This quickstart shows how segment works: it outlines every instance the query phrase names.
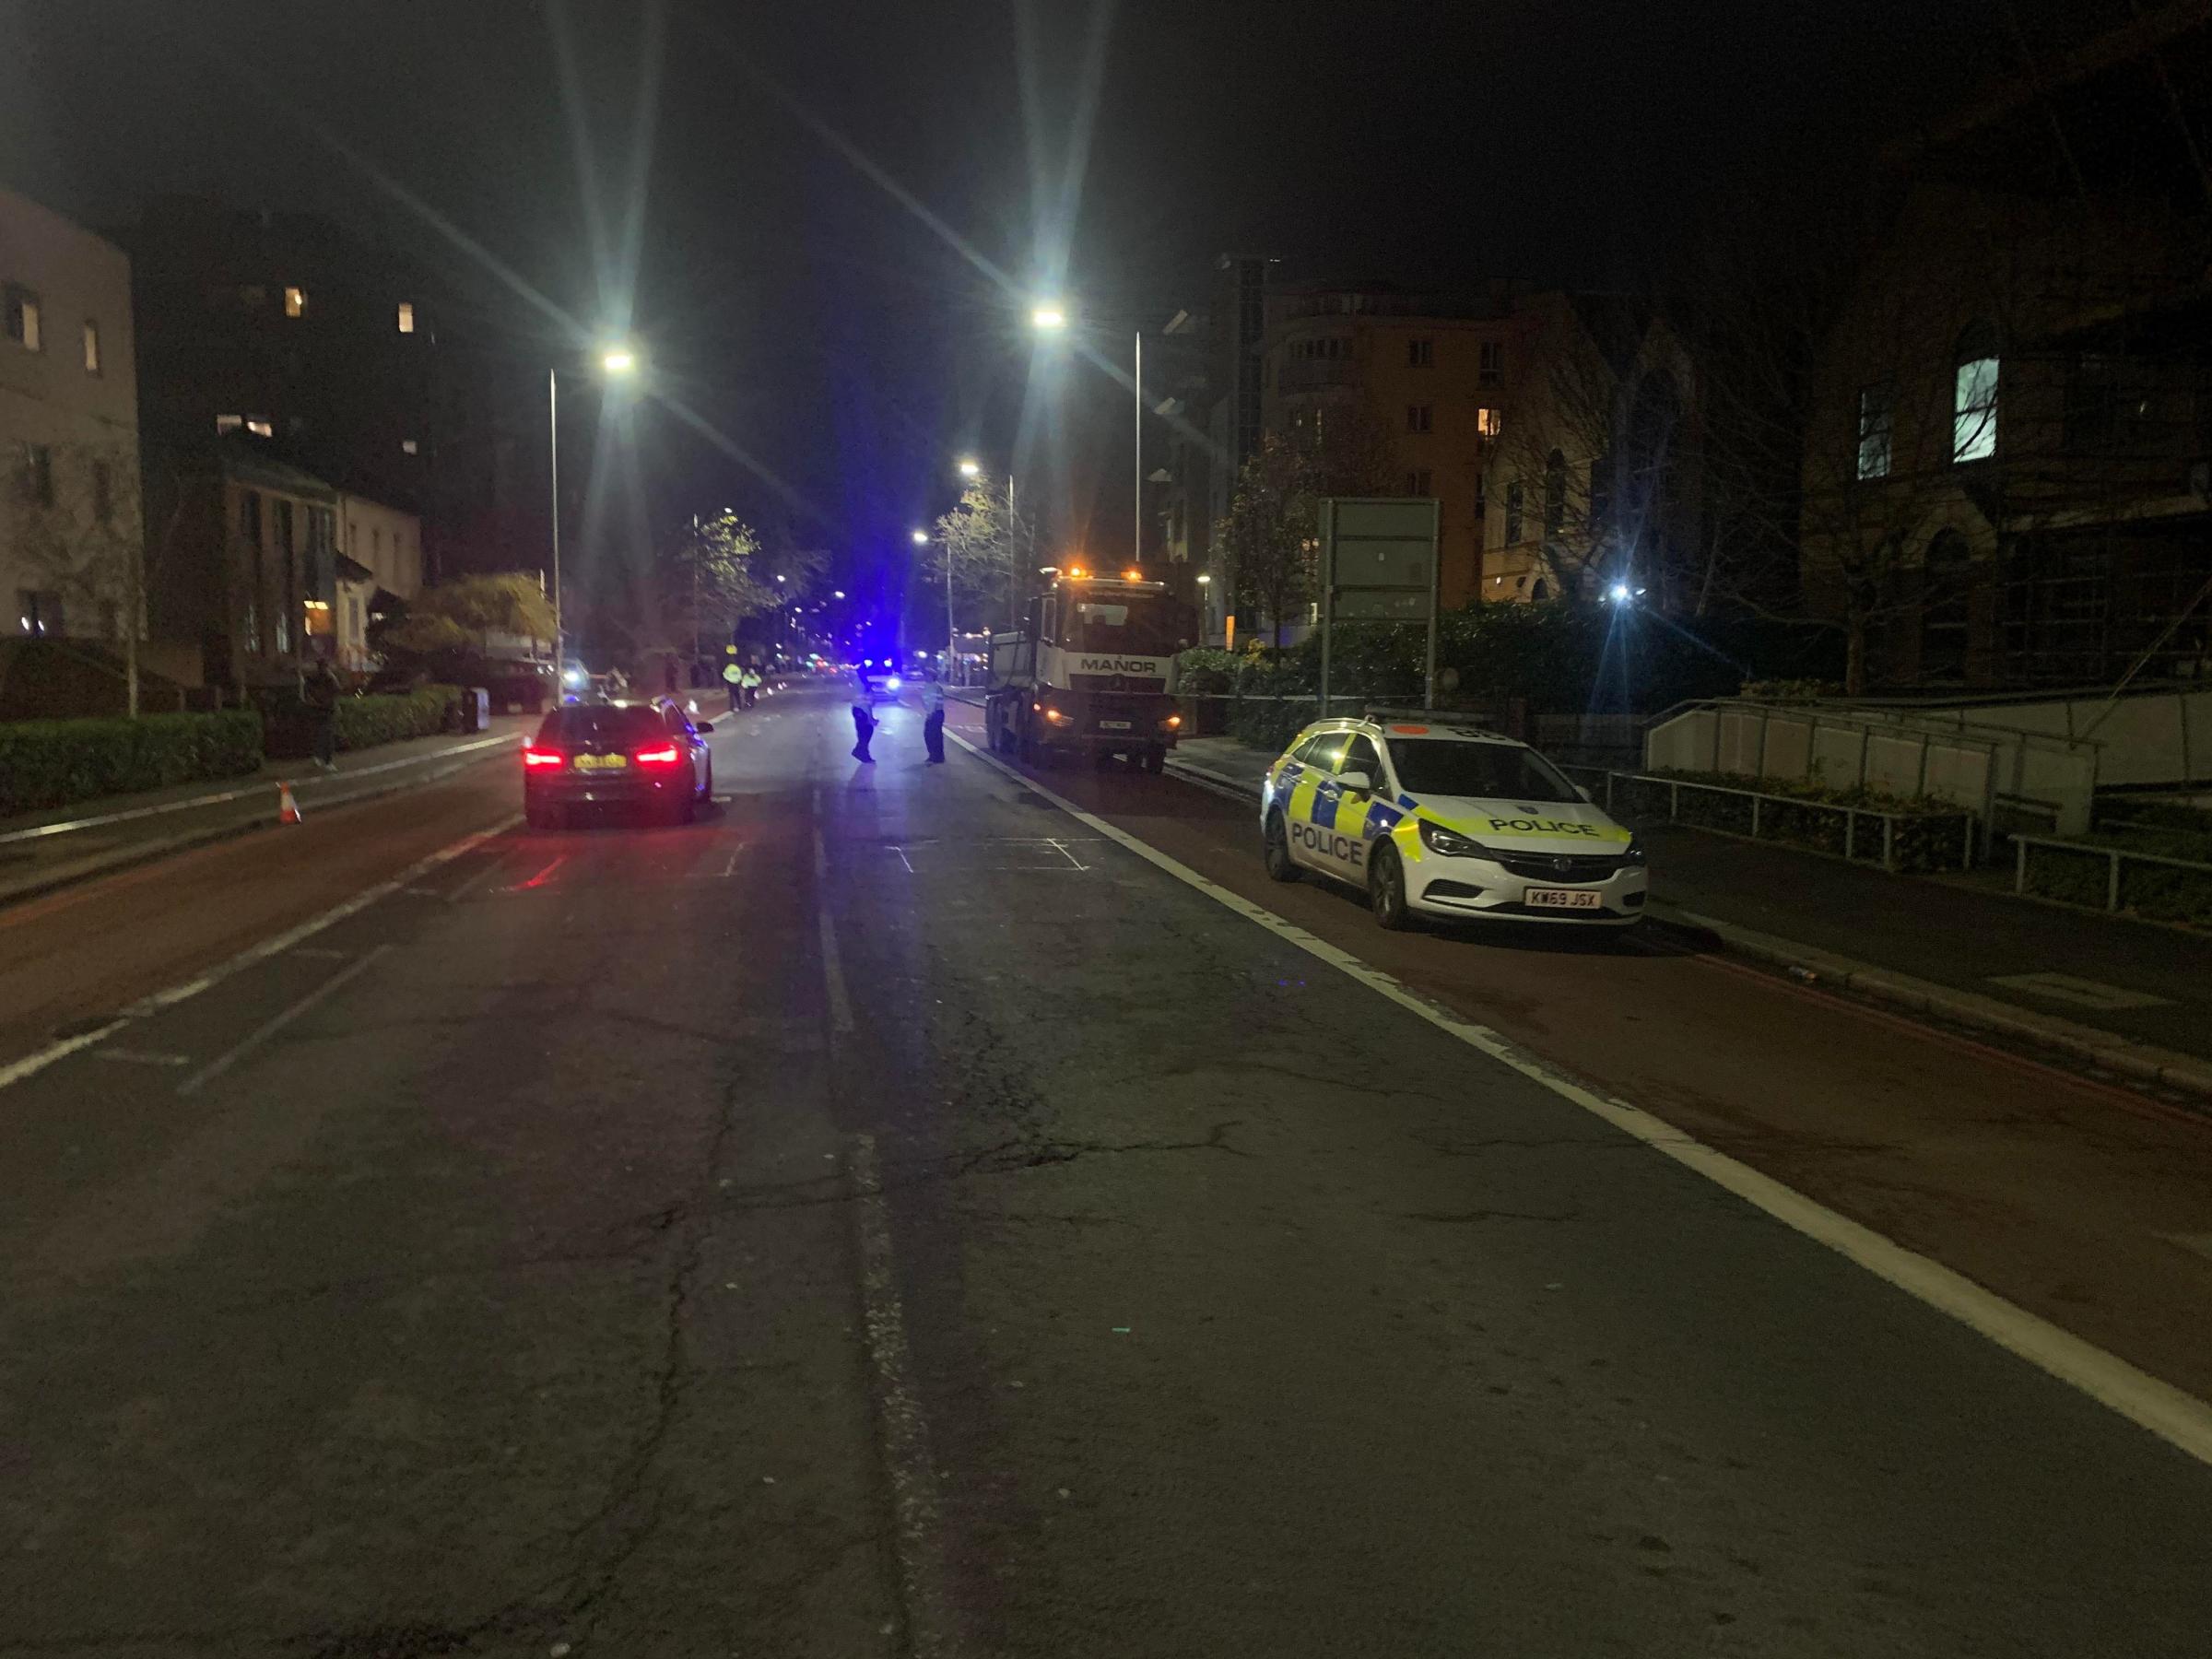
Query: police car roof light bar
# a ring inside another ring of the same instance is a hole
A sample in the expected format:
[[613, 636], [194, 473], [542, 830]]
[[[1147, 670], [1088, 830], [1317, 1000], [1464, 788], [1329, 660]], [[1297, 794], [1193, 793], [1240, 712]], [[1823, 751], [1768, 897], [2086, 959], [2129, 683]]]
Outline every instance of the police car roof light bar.
[[1486, 714], [1481, 711], [1405, 708], [1370, 703], [1364, 706], [1363, 718], [1373, 720], [1391, 720], [1456, 726], [1498, 735], [1491, 726]]

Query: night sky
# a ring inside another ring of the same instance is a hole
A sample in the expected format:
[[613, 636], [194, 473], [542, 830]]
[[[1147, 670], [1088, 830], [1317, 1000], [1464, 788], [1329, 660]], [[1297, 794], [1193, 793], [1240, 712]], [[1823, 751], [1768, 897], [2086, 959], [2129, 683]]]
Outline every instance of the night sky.
[[[663, 512], [733, 503], [759, 517], [781, 512], [853, 571], [903, 552], [906, 529], [951, 504], [950, 459], [970, 449], [1003, 467], [1024, 432], [1088, 433], [1129, 395], [1091, 364], [1032, 368], [1028, 296], [1058, 286], [1099, 322], [1101, 352], [1125, 361], [1124, 321], [1159, 324], [1179, 303], [1204, 303], [1210, 257], [1225, 250], [1280, 254], [1291, 273], [1450, 280], [1510, 276], [1634, 288], [1747, 170], [1794, 170], [1802, 188], [2018, 64], [2010, 10], [2035, 48], [2125, 18], [2127, 0], [1862, 0], [1853, 5], [1459, 0], [1459, 4], [1159, 3], [740, 5], [435, 0], [0, 0], [0, 181], [98, 226], [126, 225], [148, 192], [208, 191], [242, 205], [317, 209], [478, 279], [515, 283], [516, 326], [559, 347], [567, 325], [595, 334], [632, 317], [661, 386], [759, 465], [755, 473], [665, 416], [647, 424], [645, 465]], [[423, 206], [450, 222], [508, 276], [431, 227]], [[916, 205], [904, 205], [862, 165], [881, 169]]]

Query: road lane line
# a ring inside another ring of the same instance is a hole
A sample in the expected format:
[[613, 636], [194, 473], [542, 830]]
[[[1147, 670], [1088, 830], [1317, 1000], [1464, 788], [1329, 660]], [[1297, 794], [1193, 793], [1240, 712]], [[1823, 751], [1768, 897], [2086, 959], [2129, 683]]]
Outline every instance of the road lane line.
[[98, 1060], [181, 1068], [191, 1064], [190, 1055], [123, 1048], [97, 1048], [90, 1057]]
[[835, 935], [827, 901], [826, 884], [827, 862], [824, 841], [818, 827], [814, 830], [813, 846], [817, 885], [817, 909], [825, 982], [834, 1032], [842, 1036], [853, 1032], [855, 1025]]
[[429, 854], [386, 881], [376, 884], [331, 909], [255, 944], [194, 978], [140, 999], [98, 1028], [59, 1041], [0, 1068], [0, 1090], [5, 1090], [133, 1023], [196, 995], [249, 967], [288, 949], [417, 881], [423, 875], [447, 864], [521, 823], [522, 814], [509, 815], [484, 830], [474, 832]]
[[228, 1073], [235, 1065], [299, 1018], [311, 1011], [386, 954], [393, 947], [380, 944], [331, 975], [326, 981], [279, 1012], [180, 1083], [176, 1091], [181, 1097], [195, 1094], [207, 1083]]
[[910, 1653], [919, 1659], [947, 1659], [959, 1653], [945, 1572], [935, 1469], [896, 1281], [888, 1224], [874, 1136], [862, 1133], [853, 1136], [847, 1158], [855, 1190], [853, 1219], [866, 1347], [874, 1377], [881, 1455], [886, 1467], [893, 1504], [895, 1548]]
[[1523, 1051], [1496, 1031], [1425, 998], [1353, 955], [1235, 893], [952, 734], [947, 734], [975, 758], [1157, 867], [1495, 1060], [1954, 1320], [2203, 1463], [2212, 1464], [2212, 1406], [2026, 1311], [1985, 1288], [1710, 1147], [1637, 1106], [1596, 1093]]

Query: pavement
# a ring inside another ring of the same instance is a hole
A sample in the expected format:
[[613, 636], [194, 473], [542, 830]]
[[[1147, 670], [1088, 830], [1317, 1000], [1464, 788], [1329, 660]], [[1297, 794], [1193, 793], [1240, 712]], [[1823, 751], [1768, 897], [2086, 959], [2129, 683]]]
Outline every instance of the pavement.
[[[2212, 1099], [2212, 937], [2179, 929], [2097, 915], [2014, 896], [1982, 880], [1899, 876], [1814, 854], [1664, 822], [1641, 827], [1650, 854], [1653, 916], [1700, 930], [1746, 955], [1844, 989], [1972, 1027], [2061, 1050], [2095, 1065]], [[1190, 777], [1254, 798], [1273, 756], [1224, 737], [1186, 740], [1169, 762]]]
[[321, 772], [310, 759], [270, 760], [251, 775], [97, 799], [47, 811], [0, 817], [0, 905], [174, 852], [276, 824], [279, 783], [288, 782], [302, 810], [318, 809], [413, 787], [512, 749], [538, 724], [535, 716], [494, 716], [485, 732], [405, 740], [338, 756], [332, 773]]
[[[801, 692], [715, 730], [719, 808], [688, 827], [522, 830], [514, 775], [487, 766], [275, 836], [206, 847], [158, 919], [142, 869], [0, 912], [0, 1659], [52, 1654], [1267, 1655], [2192, 1655], [2212, 1624], [2212, 1584], [2190, 1555], [2212, 1517], [2212, 1135], [2153, 1102], [1696, 953], [1606, 939], [1381, 935], [1356, 900], [1260, 874], [1247, 809], [1170, 778], [1072, 770], [1026, 777], [970, 751], [926, 767], [913, 710], [886, 711], [870, 767], [853, 764], [841, 698]], [[18, 1010], [64, 946], [74, 989]]]

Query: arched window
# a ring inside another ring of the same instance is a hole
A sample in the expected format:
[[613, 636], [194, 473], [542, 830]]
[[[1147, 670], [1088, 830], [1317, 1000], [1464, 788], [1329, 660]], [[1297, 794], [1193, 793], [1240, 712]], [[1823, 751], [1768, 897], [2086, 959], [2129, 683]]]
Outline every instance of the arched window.
[[1557, 548], [1565, 521], [1567, 488], [1567, 470], [1565, 458], [1561, 450], [1555, 448], [1549, 452], [1545, 467], [1544, 530], [1547, 548]]
[[1959, 335], [1955, 355], [1954, 408], [1954, 463], [1965, 463], [1991, 456], [1996, 448], [2000, 367], [1999, 337], [1994, 324], [1985, 320], [1971, 324]]
[[1969, 547], [1959, 532], [1947, 530], [1934, 537], [1925, 553], [1922, 589], [1919, 679], [1924, 683], [1961, 682], [1966, 678], [1970, 641], [1971, 567]]
[[1546, 579], [1539, 577], [1535, 582], [1531, 591], [1532, 601], [1542, 602], [1548, 598], [1548, 585]]

